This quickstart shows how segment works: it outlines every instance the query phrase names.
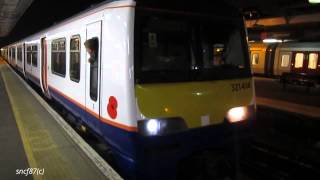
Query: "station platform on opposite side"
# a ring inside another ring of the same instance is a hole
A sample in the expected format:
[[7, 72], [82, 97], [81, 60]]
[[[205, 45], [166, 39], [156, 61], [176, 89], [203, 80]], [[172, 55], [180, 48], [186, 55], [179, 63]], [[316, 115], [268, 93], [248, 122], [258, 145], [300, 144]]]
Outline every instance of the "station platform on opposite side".
[[266, 78], [262, 77], [254, 77], [255, 85], [256, 97], [256, 101], [258, 105], [266, 106], [288, 112], [295, 113], [303, 115], [314, 118], [320, 118], [320, 89], [314, 88], [309, 91], [306, 91], [305, 87], [295, 86], [291, 86], [286, 89], [283, 89], [282, 85], [279, 81], [279, 79]]
[[54, 112], [44, 101], [37, 97], [35, 93], [7, 64], [0, 60], [0, 171], [1, 179], [33, 179], [60, 180], [64, 179], [73, 180], [78, 180], [121, 179], [121, 177], [87, 144], [81, 138], [66, 122], [61, 122], [60, 116]]
[[314, 118], [320, 118], [320, 107], [311, 106], [299, 104], [294, 103], [285, 101], [267, 98], [260, 97], [256, 97], [256, 101], [258, 105], [261, 105], [266, 106], [284, 111], [290, 112], [292, 113], [296, 113]]

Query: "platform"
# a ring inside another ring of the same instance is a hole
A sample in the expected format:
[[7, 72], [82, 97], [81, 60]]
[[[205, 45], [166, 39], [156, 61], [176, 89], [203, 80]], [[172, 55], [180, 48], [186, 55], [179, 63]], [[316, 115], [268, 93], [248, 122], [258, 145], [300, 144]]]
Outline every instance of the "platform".
[[320, 93], [319, 89], [313, 89], [307, 93], [306, 88], [297, 86], [292, 86], [288, 89], [284, 90], [278, 79], [267, 78], [259, 77], [254, 77], [255, 82], [256, 96], [256, 101], [258, 105], [266, 106], [284, 111], [295, 113], [315, 118], [320, 118]]
[[258, 97], [256, 99], [258, 105], [261, 105], [270, 107], [281, 110], [289, 112], [296, 113], [304, 115], [315, 118], [320, 118], [320, 107], [311, 106], [298, 104], [290, 102], [279, 100], [266, 98]]
[[[0, 60], [0, 152], [0, 179], [35, 179], [58, 180], [58, 179], [79, 180], [121, 179], [119, 175], [106, 166], [106, 162], [101, 161], [98, 155], [91, 151], [90, 147], [84, 142], [80, 142], [79, 137], [74, 138], [66, 130], [68, 125], [64, 124], [63, 127], [46, 107], [35, 96], [20, 78], [9, 67]], [[32, 169], [35, 174], [27, 176], [20, 171], [30, 168], [35, 168]]]

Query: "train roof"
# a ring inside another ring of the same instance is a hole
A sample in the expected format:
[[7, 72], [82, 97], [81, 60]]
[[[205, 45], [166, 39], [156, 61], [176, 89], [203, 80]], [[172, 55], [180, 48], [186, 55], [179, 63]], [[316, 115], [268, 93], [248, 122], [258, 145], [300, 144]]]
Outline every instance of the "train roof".
[[107, 0], [97, 4], [77, 14], [58, 23], [57, 23], [50, 27], [42, 30], [34, 34], [15, 42], [8, 45], [7, 46], [15, 45], [34, 38], [38, 38], [44, 36], [47, 32], [58, 28], [67, 24], [71, 22], [82, 18], [89, 15], [103, 10], [110, 7], [115, 6], [134, 6], [146, 8], [159, 8], [163, 9], [172, 10], [182, 11], [207, 13], [207, 14], [220, 16], [227, 17], [241, 17], [239, 11], [235, 7], [224, 1], [220, 1], [212, 3], [212, 1], [208, 0], [199, 0], [195, 3], [194, 1], [176, 0]]
[[25, 41], [29, 39], [36, 38], [40, 36], [44, 36], [46, 33], [47, 32], [65, 25], [73, 21], [75, 21], [82, 18], [94, 13], [101, 11], [107, 8], [109, 8], [115, 6], [135, 6], [135, 1], [133, 0], [107, 0], [105, 1], [104, 1], [95, 5], [93, 5], [89, 8], [74, 15], [55, 24], [51, 26], [24, 38], [20, 40], [15, 42], [8, 45], [6, 46], [11, 46]]
[[242, 18], [241, 14], [238, 9], [233, 5], [228, 2], [230, 1], [224, 0], [217, 1], [207, 0], [188, 1], [184, 0], [136, 0], [137, 4], [137, 8], [138, 7], [159, 8], [164, 9], [181, 11], [188, 12], [197, 12], [206, 13], [211, 15], [215, 15], [227, 17], [237, 17], [241, 16]]

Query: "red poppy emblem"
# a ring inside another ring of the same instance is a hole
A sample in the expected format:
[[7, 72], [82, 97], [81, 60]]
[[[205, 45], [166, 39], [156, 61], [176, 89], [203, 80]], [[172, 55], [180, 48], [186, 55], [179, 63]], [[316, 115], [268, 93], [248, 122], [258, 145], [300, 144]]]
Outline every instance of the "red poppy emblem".
[[116, 98], [113, 96], [111, 96], [110, 95], [108, 104], [107, 109], [108, 113], [111, 118], [114, 119], [117, 117], [117, 108], [118, 104]]

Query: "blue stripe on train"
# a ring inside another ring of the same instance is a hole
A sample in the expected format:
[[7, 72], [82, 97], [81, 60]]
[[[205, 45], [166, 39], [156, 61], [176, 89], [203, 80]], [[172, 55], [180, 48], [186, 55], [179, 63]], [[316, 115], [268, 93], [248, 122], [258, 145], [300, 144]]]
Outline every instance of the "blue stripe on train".
[[[79, 114], [86, 124], [94, 129], [98, 132], [100, 131], [103, 138], [110, 144], [117, 161], [117, 162], [124, 174], [129, 175], [137, 175], [141, 179], [171, 179], [175, 177], [178, 164], [179, 161], [189, 156], [195, 152], [199, 152], [206, 149], [219, 148], [232, 144], [234, 144], [234, 129], [241, 129], [242, 125], [239, 126], [226, 123], [205, 127], [193, 129], [179, 133], [166, 136], [148, 137], [141, 136], [136, 133], [126, 131], [102, 122], [90, 114], [49, 87], [50, 92], [53, 98], [74, 114]], [[250, 125], [252, 121], [250, 120], [244, 124], [243, 128], [246, 129], [247, 125]], [[248, 135], [242, 135], [238, 134], [240, 139], [244, 138]], [[98, 124], [99, 131], [96, 129]], [[129, 157], [136, 157], [134, 159]]]
[[78, 117], [80, 117], [84, 123], [94, 130], [97, 133], [101, 136], [109, 143], [114, 154], [118, 161], [117, 162], [120, 167], [126, 167], [122, 169], [125, 174], [133, 174], [135, 170], [135, 160], [130, 157], [135, 157], [135, 145], [134, 140], [137, 133], [129, 132], [102, 122], [98, 119], [78, 106], [61, 95], [53, 89], [49, 87], [49, 90], [52, 97], [61, 104], [72, 113]]

